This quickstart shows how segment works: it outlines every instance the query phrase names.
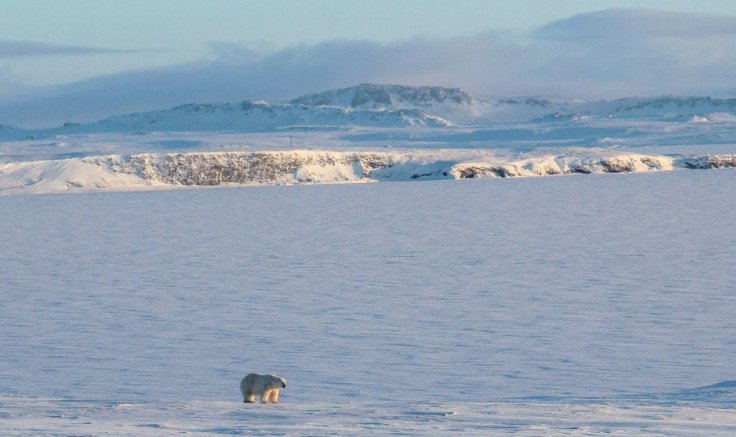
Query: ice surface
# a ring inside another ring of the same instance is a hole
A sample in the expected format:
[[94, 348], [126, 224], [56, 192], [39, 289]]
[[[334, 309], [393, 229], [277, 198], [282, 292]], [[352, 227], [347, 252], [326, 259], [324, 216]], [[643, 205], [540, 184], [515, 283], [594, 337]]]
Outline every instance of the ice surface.
[[[381, 434], [426, 435], [733, 435], [736, 430], [734, 375], [736, 332], [734, 193], [736, 171], [684, 171], [670, 172], [507, 179], [274, 187], [239, 189], [0, 197], [1, 308], [0, 336], [0, 433], [52, 435], [372, 435]], [[277, 405], [242, 405], [238, 388], [240, 378], [250, 371], [278, 373], [290, 380]]]
[[166, 402], [144, 404], [38, 398], [31, 399], [0, 397], [0, 405], [6, 414], [0, 421], [0, 429], [11, 435], [114, 435], [118, 436], [221, 435], [284, 435], [291, 436], [314, 435], [324, 436], [375, 435], [438, 436], [455, 435], [494, 436], [506, 435], [523, 436], [587, 436], [602, 435], [673, 436], [692, 437], [732, 435], [736, 428], [734, 421], [736, 415], [732, 409], [685, 406], [538, 403], [449, 403], [429, 402], [387, 405], [375, 403], [330, 403], [282, 404], [265, 407], [259, 405], [245, 406], [241, 403], [220, 401]]

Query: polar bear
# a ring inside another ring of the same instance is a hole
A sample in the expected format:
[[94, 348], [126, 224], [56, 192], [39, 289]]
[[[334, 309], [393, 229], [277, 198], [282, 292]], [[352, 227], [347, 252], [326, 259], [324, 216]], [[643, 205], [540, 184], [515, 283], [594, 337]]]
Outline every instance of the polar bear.
[[269, 400], [273, 403], [278, 403], [279, 390], [286, 387], [286, 379], [273, 374], [264, 375], [256, 373], [250, 373], [241, 380], [240, 388], [243, 398], [243, 403], [255, 403], [255, 396], [260, 395], [261, 403], [267, 403]]

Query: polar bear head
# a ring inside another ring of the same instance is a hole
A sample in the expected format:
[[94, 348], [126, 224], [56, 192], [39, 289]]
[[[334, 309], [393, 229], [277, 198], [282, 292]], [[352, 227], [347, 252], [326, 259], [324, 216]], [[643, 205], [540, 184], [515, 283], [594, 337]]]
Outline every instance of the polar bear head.
[[273, 374], [269, 374], [271, 375], [267, 375], [270, 377], [270, 381], [268, 383], [268, 388], [273, 389], [281, 389], [286, 387], [286, 379], [283, 378]]

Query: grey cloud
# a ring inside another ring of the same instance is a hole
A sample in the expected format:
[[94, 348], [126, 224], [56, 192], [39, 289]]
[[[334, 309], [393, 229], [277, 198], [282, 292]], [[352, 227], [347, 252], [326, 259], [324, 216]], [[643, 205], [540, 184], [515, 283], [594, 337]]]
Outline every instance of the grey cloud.
[[533, 34], [534, 45], [539, 51], [537, 58], [541, 60], [534, 74], [541, 78], [544, 71], [549, 84], [569, 93], [577, 88], [582, 96], [621, 97], [627, 95], [694, 94], [733, 93], [736, 89], [732, 83], [732, 72], [736, 66], [736, 17], [632, 9], [604, 11], [579, 15], [547, 25]]
[[474, 36], [443, 39], [415, 39], [386, 44], [367, 41], [337, 40], [315, 45], [294, 46], [266, 54], [235, 45], [213, 45], [215, 60], [155, 70], [124, 73], [43, 90], [42, 96], [0, 104], [0, 123], [59, 124], [64, 121], [90, 121], [117, 113], [162, 108], [185, 103], [231, 101], [260, 98], [275, 100], [290, 99], [306, 93], [349, 86], [365, 82], [460, 87], [472, 93], [498, 96], [553, 95], [591, 99], [675, 94], [731, 97], [736, 90], [732, 80], [736, 64], [736, 33], [731, 29], [736, 18], [642, 10], [613, 10], [577, 16], [553, 23], [527, 35], [502, 34], [494, 32]]
[[736, 35], [736, 17], [705, 14], [682, 13], [649, 9], [613, 9], [577, 15], [545, 25], [534, 33], [536, 38], [564, 41], [599, 39], [632, 39], [664, 37], [689, 38], [693, 37], [698, 38], [714, 35], [732, 36]]

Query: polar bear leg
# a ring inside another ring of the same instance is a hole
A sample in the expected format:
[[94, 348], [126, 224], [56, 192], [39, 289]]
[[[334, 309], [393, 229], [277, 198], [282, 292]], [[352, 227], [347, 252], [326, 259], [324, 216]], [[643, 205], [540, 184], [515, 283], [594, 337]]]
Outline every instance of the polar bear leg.
[[275, 389], [271, 391], [270, 396], [270, 401], [273, 403], [278, 403], [279, 389]]
[[261, 403], [267, 403], [271, 392], [273, 391], [269, 389], [264, 391], [261, 396]]
[[249, 394], [244, 402], [249, 403], [255, 403], [255, 395], [253, 394]]

